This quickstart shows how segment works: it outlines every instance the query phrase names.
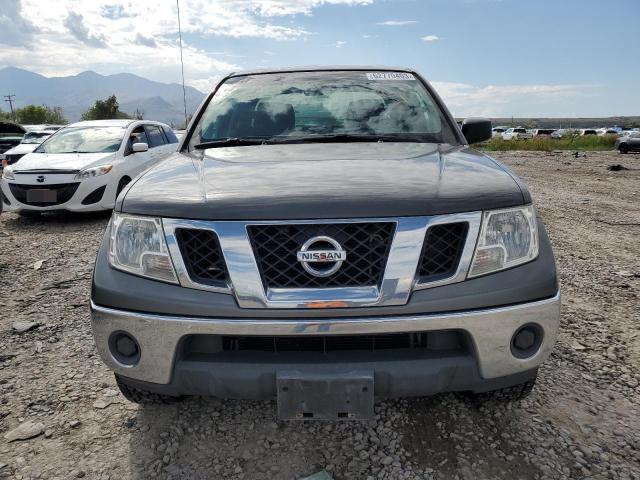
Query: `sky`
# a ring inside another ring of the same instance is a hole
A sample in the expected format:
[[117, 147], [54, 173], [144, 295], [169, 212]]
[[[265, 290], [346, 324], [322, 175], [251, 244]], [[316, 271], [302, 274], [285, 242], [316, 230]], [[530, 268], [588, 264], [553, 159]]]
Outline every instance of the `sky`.
[[[310, 65], [382, 65], [414, 68], [431, 82], [455, 116], [525, 117], [640, 115], [640, 0], [194, 0], [180, 0], [185, 76], [186, 83], [207, 93], [219, 79], [231, 71]], [[48, 76], [73, 75], [89, 69], [105, 74], [128, 72], [161, 82], [181, 82], [176, 0], [0, 0], [0, 66], [20, 67]]]

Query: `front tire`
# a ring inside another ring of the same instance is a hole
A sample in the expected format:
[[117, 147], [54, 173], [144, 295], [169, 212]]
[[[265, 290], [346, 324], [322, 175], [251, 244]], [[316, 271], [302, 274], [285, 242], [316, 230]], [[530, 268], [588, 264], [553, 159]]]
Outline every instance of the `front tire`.
[[160, 394], [140, 389], [127, 384], [119, 375], [115, 374], [116, 383], [120, 391], [125, 398], [131, 402], [144, 405], [151, 404], [172, 404], [180, 401], [183, 397], [178, 397]]
[[624, 143], [619, 145], [619, 152], [622, 154], [626, 154], [629, 152], [629, 148], [627, 144]]

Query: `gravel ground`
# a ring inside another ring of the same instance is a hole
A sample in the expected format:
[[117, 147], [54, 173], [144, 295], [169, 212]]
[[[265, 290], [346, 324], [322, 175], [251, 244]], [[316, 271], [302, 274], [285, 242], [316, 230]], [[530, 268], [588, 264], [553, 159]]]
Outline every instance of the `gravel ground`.
[[[31, 221], [9, 214], [0, 215], [0, 276], [4, 290], [0, 300], [0, 433], [3, 437], [20, 425], [32, 439], [11, 441], [0, 437], [0, 477], [22, 479], [39, 478], [144, 479], [148, 478], [221, 479], [295, 479], [326, 469], [336, 479], [444, 479], [547, 478], [640, 479], [640, 349], [638, 288], [640, 284], [640, 156], [594, 153], [578, 158], [569, 153], [510, 152], [496, 155], [527, 180], [554, 243], [562, 286], [563, 310], [559, 344], [540, 372], [537, 387], [528, 399], [519, 404], [476, 404], [462, 394], [379, 403], [374, 421], [350, 423], [277, 422], [273, 402], [262, 403], [196, 398], [171, 406], [140, 407], [125, 401], [118, 392], [112, 375], [99, 360], [92, 339], [87, 308], [94, 255], [109, 216], [50, 216]], [[621, 163], [629, 170], [609, 171], [607, 166]], [[28, 331], [16, 332], [14, 322], [34, 322], [38, 325], [15, 325]]]

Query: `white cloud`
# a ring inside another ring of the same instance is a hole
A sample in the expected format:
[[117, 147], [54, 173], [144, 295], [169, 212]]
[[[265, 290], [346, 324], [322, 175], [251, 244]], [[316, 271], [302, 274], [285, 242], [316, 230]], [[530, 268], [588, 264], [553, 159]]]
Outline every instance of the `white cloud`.
[[475, 116], [498, 117], [521, 116], [547, 116], [560, 115], [577, 105], [583, 103], [585, 99], [595, 95], [598, 89], [598, 85], [572, 84], [561, 84], [557, 85], [541, 84], [500, 85], [476, 86], [462, 83], [435, 81], [431, 84], [443, 99], [448, 107], [456, 117]]
[[345, 41], [336, 41], [334, 45], [336, 48], [340, 48], [347, 44], [347, 42]]
[[387, 20], [389, 21], [380, 22], [376, 23], [376, 25], [385, 26], [404, 26], [419, 23], [416, 21], [407, 21]]
[[422, 36], [422, 40], [426, 42], [434, 42], [440, 40], [440, 37], [439, 37], [435, 35], [428, 35], [423, 37]]
[[247, 7], [267, 17], [304, 14], [305, 15], [310, 15], [313, 9], [325, 5], [345, 5], [350, 6], [367, 5], [372, 4], [375, 0], [224, 0], [228, 4], [235, 4], [235, 6], [240, 8]]
[[31, 45], [34, 35], [38, 32], [38, 28], [30, 21], [24, 17], [20, 0], [4, 0], [0, 12], [0, 43], [4, 42], [5, 44], [21, 46]]
[[89, 29], [86, 24], [82, 15], [74, 12], [69, 12], [63, 23], [64, 27], [78, 40], [88, 46], [98, 48], [106, 47], [106, 42], [104, 36], [91, 34]]
[[[97, 2], [78, 0], [47, 0], [47, 7], [43, 9], [41, 0], [2, 0], [3, 7], [0, 11], [0, 30], [8, 35], [0, 34], [0, 65], [10, 65], [30, 69], [46, 75], [67, 75], [90, 69], [106, 74], [126, 71], [162, 81], [179, 81], [176, 1], [138, 0], [105, 0]], [[184, 44], [184, 58], [187, 83], [197, 86], [208, 85], [222, 74], [244, 68], [236, 63], [237, 57], [212, 53], [193, 45], [193, 37], [208, 41], [217, 37], [251, 37], [281, 41], [304, 40], [311, 34], [296, 22], [295, 15], [311, 15], [315, 9], [324, 5], [358, 6], [371, 4], [376, 0], [180, 0], [181, 21], [183, 33], [187, 40]]]

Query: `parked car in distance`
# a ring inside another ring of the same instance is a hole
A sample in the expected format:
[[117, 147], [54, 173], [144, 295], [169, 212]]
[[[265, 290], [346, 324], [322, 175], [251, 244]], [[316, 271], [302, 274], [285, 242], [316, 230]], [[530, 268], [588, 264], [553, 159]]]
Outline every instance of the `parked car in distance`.
[[612, 128], [603, 128], [597, 130], [597, 135], [601, 136], [610, 135], [619, 135], [620, 132]]
[[551, 138], [562, 138], [568, 136], [575, 136], [579, 134], [579, 130], [572, 128], [561, 128], [556, 130], [551, 134]]
[[21, 126], [17, 124], [8, 122], [0, 122], [0, 168], [5, 157], [5, 152], [19, 144], [24, 136], [26, 130]]
[[519, 138], [521, 139], [526, 138], [532, 138], [532, 134], [527, 131], [524, 127], [513, 127], [507, 129], [502, 135], [503, 140], [509, 140]]
[[144, 120], [100, 120], [75, 123], [60, 130], [46, 140], [31, 153], [24, 155], [16, 165], [6, 167], [3, 172], [1, 186], [4, 196], [5, 210], [24, 215], [31, 215], [43, 212], [63, 210], [81, 212], [113, 209], [117, 194], [136, 176], [154, 164], [164, 159], [176, 150], [178, 141], [172, 130], [165, 124]]
[[492, 128], [492, 137], [496, 137], [497, 136], [502, 135], [502, 133], [506, 132], [506, 130], [510, 127], [504, 126], [496, 126]]
[[553, 134], [556, 131], [553, 129], [532, 129], [531, 133], [533, 137], [542, 137], [551, 138]]
[[580, 129], [579, 131], [579, 135], [582, 136], [593, 135], [597, 135], [597, 131], [594, 129]]
[[53, 134], [57, 130], [29, 130], [24, 135], [20, 143], [4, 153], [5, 157], [3, 161], [1, 162], [3, 167], [14, 164], [15, 163], [26, 154], [30, 153], [47, 138]]
[[625, 135], [618, 138], [615, 143], [615, 147], [620, 153], [625, 154], [631, 152], [640, 151], [640, 132], [636, 131], [637, 132], [631, 132]]
[[56, 131], [60, 129], [65, 127], [67, 125], [47, 124], [28, 124], [26, 125], [22, 125], [23, 127], [27, 132], [32, 131], [45, 130]]
[[533, 388], [539, 366], [549, 355], [557, 337], [560, 301], [552, 248], [525, 184], [498, 161], [468, 146], [491, 138], [491, 121], [468, 118], [459, 126], [429, 84], [415, 71], [364, 67], [240, 72], [223, 78], [196, 113], [177, 153], [145, 172], [120, 195], [96, 259], [91, 298], [93, 334], [100, 357], [114, 372], [123, 396], [134, 402], [168, 401], [182, 395], [210, 395], [233, 398], [276, 399], [280, 419], [360, 419], [373, 417], [374, 398], [420, 396], [449, 391], [469, 391], [504, 400], [518, 400]]

